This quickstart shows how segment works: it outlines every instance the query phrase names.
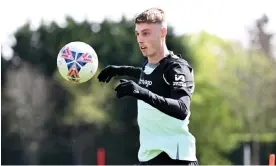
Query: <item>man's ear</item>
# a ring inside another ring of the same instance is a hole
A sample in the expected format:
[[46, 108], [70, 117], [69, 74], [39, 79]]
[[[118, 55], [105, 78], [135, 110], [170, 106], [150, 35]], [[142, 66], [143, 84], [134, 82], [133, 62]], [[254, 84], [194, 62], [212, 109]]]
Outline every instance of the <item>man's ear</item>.
[[167, 28], [163, 27], [162, 26], [161, 33], [161, 37], [166, 37], [167, 33]]

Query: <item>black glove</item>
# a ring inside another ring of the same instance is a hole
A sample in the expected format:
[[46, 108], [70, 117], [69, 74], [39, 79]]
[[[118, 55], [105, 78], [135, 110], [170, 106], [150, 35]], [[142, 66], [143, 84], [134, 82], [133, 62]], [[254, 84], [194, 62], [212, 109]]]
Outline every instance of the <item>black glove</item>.
[[128, 66], [120, 66], [110, 65], [108, 66], [102, 70], [98, 76], [99, 83], [100, 82], [104, 82], [108, 83], [112, 78], [112, 77], [117, 76], [131, 76], [138, 79], [140, 76], [141, 71], [142, 73], [142, 69], [138, 67]]
[[121, 78], [120, 83], [115, 89], [115, 90], [117, 93], [117, 98], [121, 98], [125, 96], [131, 96], [141, 100], [146, 96], [148, 96], [149, 92], [147, 89], [143, 88], [134, 82], [135, 81], [130, 80], [122, 79]]
[[108, 66], [101, 71], [97, 78], [98, 78], [99, 82], [104, 82], [108, 83], [112, 78], [113, 77], [118, 75], [120, 75], [118, 76], [123, 75], [124, 71], [124, 67], [112, 65], [110, 65]]

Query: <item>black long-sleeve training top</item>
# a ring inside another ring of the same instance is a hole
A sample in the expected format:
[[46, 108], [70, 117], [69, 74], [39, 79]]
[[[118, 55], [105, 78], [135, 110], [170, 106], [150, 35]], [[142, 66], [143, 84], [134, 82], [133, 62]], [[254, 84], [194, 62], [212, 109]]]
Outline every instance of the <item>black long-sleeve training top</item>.
[[181, 120], [185, 119], [190, 109], [190, 105], [191, 99], [194, 89], [194, 83], [193, 70], [189, 63], [175, 54], [171, 53], [164, 58], [158, 63], [154, 64], [146, 63], [141, 68], [137, 67], [129, 67], [125, 74], [139, 79], [138, 85], [149, 90], [149, 95], [142, 98], [143, 101], [149, 104], [160, 111], [168, 115]]

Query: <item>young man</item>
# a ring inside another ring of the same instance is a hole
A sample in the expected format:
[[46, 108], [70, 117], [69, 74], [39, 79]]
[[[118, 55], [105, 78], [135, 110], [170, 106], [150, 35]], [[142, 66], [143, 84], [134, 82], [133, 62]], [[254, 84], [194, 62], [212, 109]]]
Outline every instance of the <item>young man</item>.
[[131, 76], [139, 79], [138, 84], [131, 80], [120, 80], [120, 84], [115, 89], [118, 99], [127, 96], [131, 96], [138, 99], [138, 122], [140, 133], [140, 147], [138, 157], [140, 165], [197, 165], [195, 138], [189, 131], [188, 127], [190, 114], [190, 105], [191, 99], [194, 89], [194, 85], [193, 70], [186, 61], [167, 49], [166, 44], [167, 24], [164, 11], [157, 8], [151, 8], [138, 15], [135, 20], [137, 41], [142, 53], [147, 59], [146, 63], [141, 68], [130, 66], [108, 66], [99, 74], [98, 78], [100, 82], [109, 82], [113, 76]]

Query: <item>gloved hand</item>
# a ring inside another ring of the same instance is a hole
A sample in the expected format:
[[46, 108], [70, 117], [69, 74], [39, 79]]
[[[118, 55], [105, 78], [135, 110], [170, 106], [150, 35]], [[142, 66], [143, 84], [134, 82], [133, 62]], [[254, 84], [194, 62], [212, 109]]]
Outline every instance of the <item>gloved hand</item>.
[[136, 97], [138, 99], [142, 99], [146, 96], [148, 96], [149, 92], [147, 89], [143, 88], [133, 81], [131, 80], [122, 79], [121, 78], [120, 83], [115, 89], [117, 98], [121, 98], [125, 96], [129, 96]]
[[97, 78], [98, 78], [99, 82], [103, 82], [108, 83], [112, 78], [113, 77], [119, 75], [123, 75], [123, 73], [124, 67], [122, 66], [109, 65], [100, 72]]

